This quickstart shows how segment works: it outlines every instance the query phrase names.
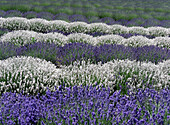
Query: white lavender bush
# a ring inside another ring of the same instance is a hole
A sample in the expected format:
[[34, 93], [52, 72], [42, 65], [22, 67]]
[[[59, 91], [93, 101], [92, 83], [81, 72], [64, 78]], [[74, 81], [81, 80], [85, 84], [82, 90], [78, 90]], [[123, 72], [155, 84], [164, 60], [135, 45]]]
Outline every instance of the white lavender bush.
[[45, 42], [54, 43], [59, 46], [63, 46], [67, 43], [79, 42], [88, 43], [92, 45], [112, 44], [118, 44], [128, 46], [137, 47], [149, 45], [156, 45], [154, 46], [169, 48], [170, 44], [170, 38], [168, 37], [157, 37], [153, 39], [149, 39], [145, 37], [141, 36], [133, 36], [127, 39], [118, 35], [105, 35], [98, 37], [94, 37], [86, 34], [80, 33], [74, 33], [67, 36], [63, 35], [59, 33], [46, 33], [48, 34], [38, 33], [33, 31], [23, 30], [18, 30], [20, 31], [15, 31], [7, 33], [2, 36], [1, 37], [1, 41], [4, 42], [11, 42], [15, 44], [16, 45], [21, 46], [30, 43], [36, 42], [40, 42], [45, 41]]
[[40, 92], [40, 93], [45, 91], [48, 86], [51, 91], [55, 90], [55, 87], [53, 86], [57, 85], [58, 86], [56, 81], [55, 80], [58, 74], [59, 70], [60, 69], [57, 69], [55, 65], [50, 62], [37, 58], [22, 56], [21, 57], [17, 56], [18, 57], [11, 57], [5, 60], [1, 60], [0, 63], [0, 94], [11, 90], [13, 92], [18, 92], [16, 93], [23, 91], [24, 93], [31, 94], [29, 93], [34, 94], [38, 92]]
[[142, 47], [143, 46], [149, 45], [147, 46], [153, 45], [157, 45], [156, 42], [153, 42], [153, 39], [149, 39], [145, 37], [141, 36], [133, 36], [127, 39], [123, 39], [123, 40], [122, 44], [126, 46], [140, 47], [142, 43]]
[[[95, 85], [96, 82], [98, 82], [100, 86], [105, 85], [103, 86], [110, 87], [112, 92], [116, 84], [123, 84], [127, 82], [130, 88], [130, 92], [138, 88], [146, 88], [145, 83], [149, 83], [150, 85], [153, 81], [151, 80], [154, 80], [154, 85], [152, 86], [158, 90], [162, 89], [164, 87], [169, 87], [169, 83], [170, 79], [169, 72], [170, 68], [168, 63], [170, 60], [165, 61], [156, 65], [150, 62], [146, 63], [142, 62], [131, 61], [127, 59], [125, 60], [116, 60], [110, 61], [102, 65], [100, 64], [102, 63], [94, 64], [90, 64], [90, 60], [86, 65], [85, 61], [80, 62], [80, 61], [74, 63], [68, 66], [61, 66], [61, 77], [59, 81], [63, 81], [66, 83], [70, 85], [82, 85], [80, 84], [89, 85]], [[165, 67], [167, 68], [162, 68]]]
[[55, 91], [55, 86], [58, 87], [64, 82], [66, 86], [83, 85], [91, 85], [95, 86], [96, 81], [100, 87], [103, 86], [111, 88], [111, 92], [114, 92], [114, 86], [129, 83], [127, 84], [130, 88], [129, 91], [132, 91], [138, 88], [145, 88], [144, 82], [150, 83], [155, 80], [153, 87], [160, 89], [169, 87], [170, 75], [169, 77], [170, 72], [170, 68], [169, 64], [170, 60], [165, 61], [156, 65], [149, 62], [149, 63], [142, 62], [142, 63], [134, 61], [124, 60], [114, 60], [106, 63], [102, 65], [100, 61], [98, 64], [91, 64], [89, 59], [88, 62], [82, 61], [74, 62], [73, 65], [65, 66], [61, 66], [61, 69], [57, 69], [54, 64], [38, 58], [28, 57], [20, 56], [22, 57], [15, 57], [9, 58], [0, 62], [0, 85], [1, 93], [6, 92], [11, 90], [18, 93], [19, 92], [24, 91], [24, 93], [30, 93], [34, 94], [38, 92], [45, 92], [48, 86], [51, 91]]
[[[91, 32], [98, 32], [111, 34], [126, 33], [138, 33], [142, 35], [146, 35], [163, 36], [169, 36], [170, 34], [170, 28], [156, 27], [152, 27], [144, 28], [136, 27], [130, 28], [132, 27], [127, 27], [120, 25], [111, 25], [111, 26], [104, 23], [96, 23], [88, 24], [84, 22], [79, 22], [67, 23], [66, 21], [56, 20], [52, 21], [48, 21], [44, 19], [35, 18], [33, 19], [28, 19], [19, 17], [15, 17], [5, 18], [5, 19], [1, 17], [0, 20], [0, 28], [6, 28], [14, 30], [26, 30], [24, 29], [32, 30], [40, 32], [47, 32], [53, 30], [57, 30], [55, 29], [65, 32], [80, 32], [84, 33]], [[142, 30], [139, 30], [140, 29]]]

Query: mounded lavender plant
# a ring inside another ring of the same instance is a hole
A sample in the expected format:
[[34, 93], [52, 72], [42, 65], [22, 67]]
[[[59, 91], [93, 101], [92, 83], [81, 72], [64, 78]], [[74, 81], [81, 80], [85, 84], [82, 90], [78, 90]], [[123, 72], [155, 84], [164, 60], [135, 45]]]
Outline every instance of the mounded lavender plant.
[[2, 10], [0, 10], [0, 17], [4, 17], [4, 16], [6, 12]]
[[160, 22], [160, 26], [163, 27], [170, 28], [170, 21], [168, 20], [163, 20]]
[[109, 25], [113, 25], [117, 22], [112, 18], [110, 17], [106, 17], [101, 19], [102, 22], [108, 24]]
[[60, 13], [55, 15], [54, 14], [53, 20], [60, 20], [69, 21], [69, 15], [64, 13]]
[[[142, 18], [135, 18], [131, 20], [127, 23], [127, 25], [131, 25], [131, 24], [134, 26], [139, 26], [145, 22], [146, 20]], [[134, 24], [135, 25], [133, 25], [133, 24]]]
[[102, 22], [100, 18], [96, 16], [89, 16], [88, 18], [87, 16], [88, 22], [89, 23], [93, 23]]
[[83, 22], [87, 22], [88, 21], [85, 16], [77, 14], [76, 14], [69, 16], [69, 21], [72, 22], [79, 21]]
[[124, 19], [119, 19], [121, 20], [117, 20], [122, 24], [120, 25], [126, 26], [128, 22], [128, 20]]
[[23, 13], [17, 10], [10, 10], [6, 11], [6, 12], [4, 16], [5, 18], [8, 17], [22, 17], [23, 15]]
[[153, 18], [145, 20], [145, 22], [143, 24], [144, 27], [156, 26], [160, 26], [160, 21], [156, 19], [151, 19]]
[[9, 30], [4, 28], [0, 28], [0, 37], [6, 33], [11, 32]]
[[39, 92], [40, 93], [42, 93], [47, 90], [46, 89], [48, 86], [51, 91], [54, 90], [55, 84], [57, 87], [57, 81], [55, 81], [55, 78], [57, 78], [57, 74], [59, 69], [56, 69], [56, 66], [50, 62], [37, 58], [22, 56], [18, 56], [16, 57], [11, 57], [5, 60], [0, 60], [0, 90], [1, 88], [0, 94], [7, 92], [14, 92], [18, 93], [22, 91], [23, 91], [24, 95], [25, 93], [34, 95]]
[[0, 42], [0, 60], [3, 60], [13, 56], [17, 56], [17, 51], [18, 47], [11, 43], [6, 43]]
[[19, 47], [18, 47], [16, 51], [18, 56], [24, 55], [25, 56], [29, 56], [36, 57], [42, 59], [46, 59], [44, 60], [49, 61], [56, 65], [57, 69], [60, 65], [60, 64], [57, 60], [56, 62], [56, 58], [58, 61], [59, 59], [62, 60], [59, 57], [63, 56], [62, 55], [61, 56], [59, 52], [60, 50], [55, 43], [39, 42], [35, 42], [37, 43], [27, 44], [23, 46]]
[[26, 19], [37, 18], [37, 13], [33, 11], [28, 11], [27, 13], [26, 11], [23, 15], [23, 17], [28, 18]]
[[53, 20], [54, 15], [49, 12], [40, 12], [37, 14], [37, 18], [42, 18], [48, 20]]

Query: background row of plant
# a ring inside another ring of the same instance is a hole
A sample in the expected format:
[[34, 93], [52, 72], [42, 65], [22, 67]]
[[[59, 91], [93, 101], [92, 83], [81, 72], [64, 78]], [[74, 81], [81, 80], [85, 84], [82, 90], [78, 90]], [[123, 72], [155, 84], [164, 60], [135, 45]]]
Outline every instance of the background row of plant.
[[71, 14], [69, 15], [75, 14], [79, 14], [84, 15], [87, 17], [93, 16], [97, 16], [101, 18], [106, 17], [110, 17], [116, 20], [123, 19], [127, 19], [129, 20], [140, 17], [147, 19], [150, 18], [154, 18], [160, 20], [169, 20], [170, 18], [170, 7], [169, 9], [170, 4], [167, 0], [161, 1], [157, 1], [153, 0], [149, 2], [145, 1], [127, 1], [123, 0], [117, 1], [119, 0], [109, 1], [98, 1], [100, 0], [88, 1], [68, 0], [60, 1], [62, 0], [57, 0], [41, 1], [39, 0], [35, 2], [36, 1], [28, 1], [30, 2], [18, 0], [2, 0], [0, 8], [5, 11], [10, 10], [18, 10], [23, 12], [30, 11], [40, 12], [44, 11], [49, 12], [53, 14], [61, 13]]
[[119, 16], [115, 19], [111, 17], [108, 16], [104, 17], [95, 16], [95, 15], [87, 17], [85, 15], [79, 14], [67, 14], [63, 12], [61, 12], [57, 14], [53, 14], [49, 12], [41, 12], [29, 11], [23, 12], [16, 10], [10, 10], [6, 11], [0, 10], [0, 17], [5, 17], [3, 18], [12, 17], [24, 17], [29, 19], [34, 18], [40, 18], [48, 20], [63, 20], [69, 22], [80, 21], [88, 23], [92, 23], [101, 22], [108, 24], [108, 25], [119, 24], [127, 26], [140, 26], [145, 27], [156, 26], [160, 26], [169, 28], [170, 26], [169, 20], [164, 20], [166, 19], [160, 20], [153, 18], [146, 18], [148, 19], [141, 17], [143, 16], [137, 17], [133, 17], [133, 19], [123, 18], [120, 16]]

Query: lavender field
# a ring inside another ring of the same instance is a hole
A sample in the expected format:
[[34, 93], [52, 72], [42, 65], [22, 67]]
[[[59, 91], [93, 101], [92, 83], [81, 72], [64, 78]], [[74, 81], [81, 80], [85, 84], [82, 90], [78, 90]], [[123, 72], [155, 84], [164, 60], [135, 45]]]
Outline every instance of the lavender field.
[[86, 0], [79, 1], [75, 0], [50, 0], [34, 1], [4, 0], [0, 2], [0, 125], [170, 125], [170, 19], [168, 6], [170, 3], [152, 0], [148, 1], [142, 0], [144, 2], [136, 1], [130, 1], [116, 0], [113, 2], [107, 0], [101, 1], [96, 0], [92, 1]]

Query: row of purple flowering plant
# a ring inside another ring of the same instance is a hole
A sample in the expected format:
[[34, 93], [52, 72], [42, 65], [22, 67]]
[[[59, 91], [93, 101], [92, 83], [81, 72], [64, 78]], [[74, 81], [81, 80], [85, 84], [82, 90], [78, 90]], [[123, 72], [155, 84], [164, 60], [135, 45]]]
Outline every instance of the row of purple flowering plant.
[[170, 122], [170, 110], [169, 106], [170, 102], [170, 93], [169, 89], [163, 89], [159, 91], [159, 92], [152, 88], [139, 89], [135, 92], [130, 92], [126, 95], [121, 94], [121, 90], [122, 86], [120, 86], [120, 90], [115, 91], [113, 94], [110, 94], [110, 88], [101, 87], [100, 89], [96, 82], [96, 87], [90, 86], [82, 86], [65, 87], [65, 85], [60, 85], [58, 89], [54, 92], [47, 90], [45, 94], [41, 95], [39, 92], [36, 96], [26, 95], [22, 93], [18, 93], [7, 92], [3, 94], [0, 99], [0, 124], [7, 125], [31, 125], [29, 124], [40, 125], [38, 124], [46, 125], [44, 124], [52, 125], [54, 124], [59, 125], [63, 124], [72, 125], [82, 124], [89, 125], [93, 124], [98, 125], [105, 125], [103, 124], [112, 125], [114, 124], [119, 125], [168, 125]]

